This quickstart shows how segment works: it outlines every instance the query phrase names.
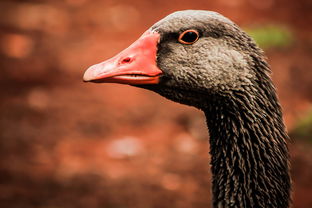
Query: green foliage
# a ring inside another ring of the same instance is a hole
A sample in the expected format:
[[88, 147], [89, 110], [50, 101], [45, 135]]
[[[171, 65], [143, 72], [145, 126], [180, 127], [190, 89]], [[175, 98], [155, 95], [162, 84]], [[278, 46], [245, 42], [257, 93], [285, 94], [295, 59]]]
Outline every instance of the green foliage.
[[295, 139], [302, 139], [307, 141], [312, 142], [312, 108], [307, 114], [306, 116], [305, 116], [300, 120], [299, 121], [294, 129], [290, 132], [290, 136]]
[[260, 47], [264, 49], [277, 48], [283, 48], [288, 46], [291, 45], [294, 39], [293, 35], [290, 30], [285, 27], [278, 25], [261, 25], [263, 26], [255, 27], [245, 28], [245, 30], [250, 36], [254, 38], [254, 39]]

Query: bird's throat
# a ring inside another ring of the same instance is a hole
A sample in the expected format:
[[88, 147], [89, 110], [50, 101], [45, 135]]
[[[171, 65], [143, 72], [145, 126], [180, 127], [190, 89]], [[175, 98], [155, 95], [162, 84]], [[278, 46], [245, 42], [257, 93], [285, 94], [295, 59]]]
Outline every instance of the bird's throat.
[[[218, 98], [205, 110], [210, 136], [210, 145], [212, 180], [213, 207], [218, 208], [238, 207], [259, 208], [285, 208], [289, 207], [290, 189], [289, 162], [288, 150], [286, 143], [287, 135], [282, 121], [280, 108], [277, 99], [264, 104], [263, 99], [249, 98], [242, 94], [238, 93], [229, 99], [225, 98]], [[275, 96], [274, 89], [272, 94]]]

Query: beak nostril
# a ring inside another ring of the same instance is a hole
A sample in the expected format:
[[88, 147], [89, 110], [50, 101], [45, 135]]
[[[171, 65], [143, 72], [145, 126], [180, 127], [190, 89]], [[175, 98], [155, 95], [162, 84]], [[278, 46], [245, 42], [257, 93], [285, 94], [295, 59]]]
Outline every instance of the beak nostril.
[[123, 59], [122, 58], [121, 64], [126, 64], [132, 62], [132, 58], [128, 57], [127, 57]]

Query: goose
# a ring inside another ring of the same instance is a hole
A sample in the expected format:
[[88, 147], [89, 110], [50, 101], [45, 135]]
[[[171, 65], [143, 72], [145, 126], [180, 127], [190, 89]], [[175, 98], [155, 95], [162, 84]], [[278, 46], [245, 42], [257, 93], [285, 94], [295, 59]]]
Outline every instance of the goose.
[[282, 117], [281, 107], [277, 97], [275, 88], [270, 77], [270, 68], [262, 51], [250, 37], [229, 19], [215, 12], [200, 10], [186, 10], [172, 13], [159, 21], [151, 27], [137, 40], [127, 48], [112, 58], [90, 67], [85, 71], [83, 79], [85, 82], [126, 84], [153, 91], [173, 101], [195, 107], [204, 112], [210, 136], [209, 140], [210, 146], [212, 181], [212, 207], [217, 208], [288, 208], [291, 200], [291, 186], [289, 156], [287, 144], [288, 137]]

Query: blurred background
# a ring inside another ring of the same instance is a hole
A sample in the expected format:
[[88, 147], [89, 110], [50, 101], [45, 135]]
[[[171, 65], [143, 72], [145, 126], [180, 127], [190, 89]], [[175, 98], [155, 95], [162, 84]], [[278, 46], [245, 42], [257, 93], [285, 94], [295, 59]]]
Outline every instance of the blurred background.
[[111, 57], [129, 45], [154, 23], [173, 11], [187, 9], [197, 9], [214, 10], [232, 19], [253, 36], [266, 53], [273, 72], [273, 76], [284, 111], [284, 118], [292, 140], [289, 144], [292, 158], [293, 202], [295, 208], [312, 208], [312, 17], [312, 2], [308, 0], [211, 0], [149, 1], [133, 0], [129, 1], [111, 0], [0, 0], [0, 7], [0, 151], [0, 207], [7, 208], [104, 208], [191, 208], [208, 208], [211, 203], [208, 136], [203, 114], [195, 109], [171, 102], [154, 93], [137, 88], [113, 84], [96, 85], [82, 82], [82, 75], [87, 67]]

